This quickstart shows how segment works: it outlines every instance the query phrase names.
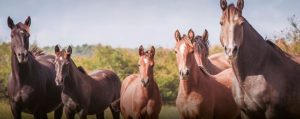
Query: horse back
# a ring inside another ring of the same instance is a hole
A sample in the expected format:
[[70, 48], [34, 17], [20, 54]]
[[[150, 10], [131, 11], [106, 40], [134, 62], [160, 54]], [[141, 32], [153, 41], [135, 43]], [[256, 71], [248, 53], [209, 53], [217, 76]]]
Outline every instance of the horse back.
[[231, 66], [228, 60], [227, 59], [226, 55], [223, 53], [215, 53], [217, 54], [213, 54], [208, 57], [208, 58], [211, 62], [211, 63], [217, 67], [218, 69], [223, 70], [230, 68]]

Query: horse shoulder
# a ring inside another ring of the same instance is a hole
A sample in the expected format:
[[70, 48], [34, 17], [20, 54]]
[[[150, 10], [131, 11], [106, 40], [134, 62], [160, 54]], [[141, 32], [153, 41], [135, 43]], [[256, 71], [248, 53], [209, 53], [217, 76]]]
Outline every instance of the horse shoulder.
[[232, 86], [232, 82], [235, 76], [233, 71], [232, 68], [228, 68], [230, 69], [227, 69], [215, 75], [214, 76], [216, 81], [223, 85], [224, 86], [228, 88], [231, 88]]
[[137, 74], [133, 74], [128, 76], [122, 81], [121, 92], [121, 96], [124, 92], [125, 90], [126, 92], [126, 88], [127, 89], [130, 84], [131, 86], [131, 84], [134, 80], [138, 78], [138, 75]]

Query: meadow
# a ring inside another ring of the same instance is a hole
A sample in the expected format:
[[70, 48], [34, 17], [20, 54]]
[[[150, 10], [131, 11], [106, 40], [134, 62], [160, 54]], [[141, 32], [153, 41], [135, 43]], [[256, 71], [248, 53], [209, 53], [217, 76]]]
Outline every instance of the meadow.
[[[176, 107], [171, 105], [164, 105], [162, 108], [160, 115], [160, 119], [179, 119], [179, 115], [178, 115]], [[10, 107], [7, 100], [1, 100], [0, 103], [0, 119], [12, 119], [13, 117], [10, 110]], [[105, 112], [105, 119], [112, 119], [112, 117], [111, 113], [109, 109], [106, 109]], [[22, 113], [22, 115], [23, 119], [32, 119], [33, 117], [32, 115], [24, 113]], [[51, 113], [49, 113], [48, 116], [49, 119], [53, 119], [54, 117], [52, 116], [54, 116], [53, 112]], [[89, 118], [87, 119], [96, 119], [95, 115], [91, 115], [87, 117]], [[66, 119], [65, 115], [63, 115], [62, 119]], [[76, 115], [76, 119], [79, 119], [78, 115]]]

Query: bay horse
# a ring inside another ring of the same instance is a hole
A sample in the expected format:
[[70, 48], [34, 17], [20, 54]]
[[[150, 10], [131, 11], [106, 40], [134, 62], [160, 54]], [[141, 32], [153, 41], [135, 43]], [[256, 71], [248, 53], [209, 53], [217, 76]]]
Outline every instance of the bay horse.
[[88, 75], [82, 67], [77, 67], [71, 57], [72, 52], [72, 48], [69, 46], [67, 50], [63, 49], [62, 51], [56, 44], [55, 49], [55, 64], [56, 78], [55, 80], [56, 84], [63, 87], [63, 90], [61, 94], [61, 98], [64, 105], [64, 111], [67, 119], [74, 119], [75, 114], [79, 112], [80, 119], [86, 119], [87, 115], [91, 115], [96, 114], [97, 119], [104, 119], [104, 110], [109, 106], [112, 113], [114, 119], [119, 119], [120, 117], [119, 111], [112, 107], [113, 102], [118, 100], [120, 96], [121, 83], [118, 76], [113, 72], [109, 70], [97, 70], [92, 73]]
[[[195, 45], [196, 46], [194, 52], [195, 52], [195, 56], [198, 66], [204, 67], [210, 74], [217, 74], [224, 70], [229, 68], [231, 67], [229, 63], [224, 56], [226, 54], [222, 53], [217, 53], [210, 57], [208, 57], [209, 53], [209, 45], [208, 36], [208, 32], [209, 31], [205, 30], [202, 36], [197, 35], [194, 39]], [[195, 34], [191, 28], [188, 32], [193, 35]]]
[[177, 98], [176, 101], [176, 106], [180, 115], [181, 119], [229, 119], [234, 119], [239, 117], [239, 109], [234, 100], [232, 94], [231, 89], [231, 85], [232, 77], [234, 77], [233, 73], [229, 73], [231, 69], [224, 70], [224, 71], [216, 75], [212, 75], [207, 72], [205, 68], [198, 66], [196, 61], [194, 49], [195, 45], [194, 40], [194, 33], [190, 32], [186, 35], [181, 36], [178, 30], [175, 33], [175, 37], [176, 41], [175, 50], [177, 62], [179, 73], [179, 80], [180, 80]]
[[220, 4], [222, 12], [220, 23], [221, 27], [220, 39], [221, 43], [224, 48], [226, 53], [231, 61], [236, 78], [233, 82], [233, 94], [237, 103], [241, 108], [241, 114], [243, 119], [300, 119], [300, 74], [300, 65], [294, 61], [284, 52], [279, 51], [267, 42], [264, 39], [249, 23], [243, 16], [242, 12], [244, 5], [244, 0], [238, 0], [236, 6], [233, 4], [227, 5], [227, 0], [220, 0]]
[[144, 51], [144, 50], [143, 46], [139, 46], [139, 54], [140, 58], [138, 62], [139, 68], [139, 74], [133, 74], [125, 78], [122, 84], [121, 91], [120, 106], [122, 114], [125, 119], [157, 119], [159, 118], [159, 114], [162, 106], [162, 102], [160, 94], [159, 89], [155, 81], [153, 73], [154, 73], [153, 69], [154, 67], [155, 61], [154, 63], [155, 48], [152, 46], [150, 50]]
[[55, 73], [53, 61], [54, 61], [54, 55], [47, 55], [43, 54], [41, 50], [34, 49], [33, 51], [29, 51], [29, 43], [30, 31], [31, 19], [29, 16], [24, 23], [19, 22], [18, 24], [14, 24], [13, 20], [9, 16], [7, 22], [9, 27], [11, 30], [11, 48], [12, 52], [11, 57], [11, 63], [12, 71], [9, 77], [8, 84], [8, 91], [9, 101], [11, 109], [14, 119], [21, 119], [21, 113], [23, 112], [33, 114], [35, 119], [47, 119], [47, 113], [55, 110], [55, 119], [60, 119], [62, 115], [62, 105], [60, 96], [62, 89], [55, 85]]

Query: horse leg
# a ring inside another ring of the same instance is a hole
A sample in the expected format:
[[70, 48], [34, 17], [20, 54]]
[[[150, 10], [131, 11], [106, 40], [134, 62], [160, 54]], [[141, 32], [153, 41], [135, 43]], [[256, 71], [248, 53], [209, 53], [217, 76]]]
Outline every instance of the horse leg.
[[241, 118], [244, 119], [250, 119], [245, 113], [244, 111], [241, 111]]
[[87, 119], [87, 110], [86, 109], [82, 109], [79, 113], [80, 117], [80, 119]]
[[110, 109], [113, 116], [113, 119], [120, 119], [120, 111], [115, 109], [111, 104]]
[[41, 114], [42, 119], [48, 119], [47, 113], [46, 113], [42, 115]]
[[159, 115], [157, 114], [152, 114], [149, 119], [159, 119]]
[[38, 112], [34, 114], [34, 119], [48, 119], [47, 114], [47, 113], [42, 114]]
[[11, 103], [10, 106], [11, 104], [11, 109], [14, 119], [21, 119], [21, 110], [17, 104], [15, 103]]
[[54, 115], [54, 119], [61, 119], [63, 111], [63, 105], [62, 105], [57, 109], [55, 110]]
[[97, 113], [96, 116], [97, 119], [104, 119], [104, 110], [103, 112]]
[[64, 111], [67, 119], [74, 119], [75, 115], [75, 112], [71, 111], [68, 107], [64, 107]]

